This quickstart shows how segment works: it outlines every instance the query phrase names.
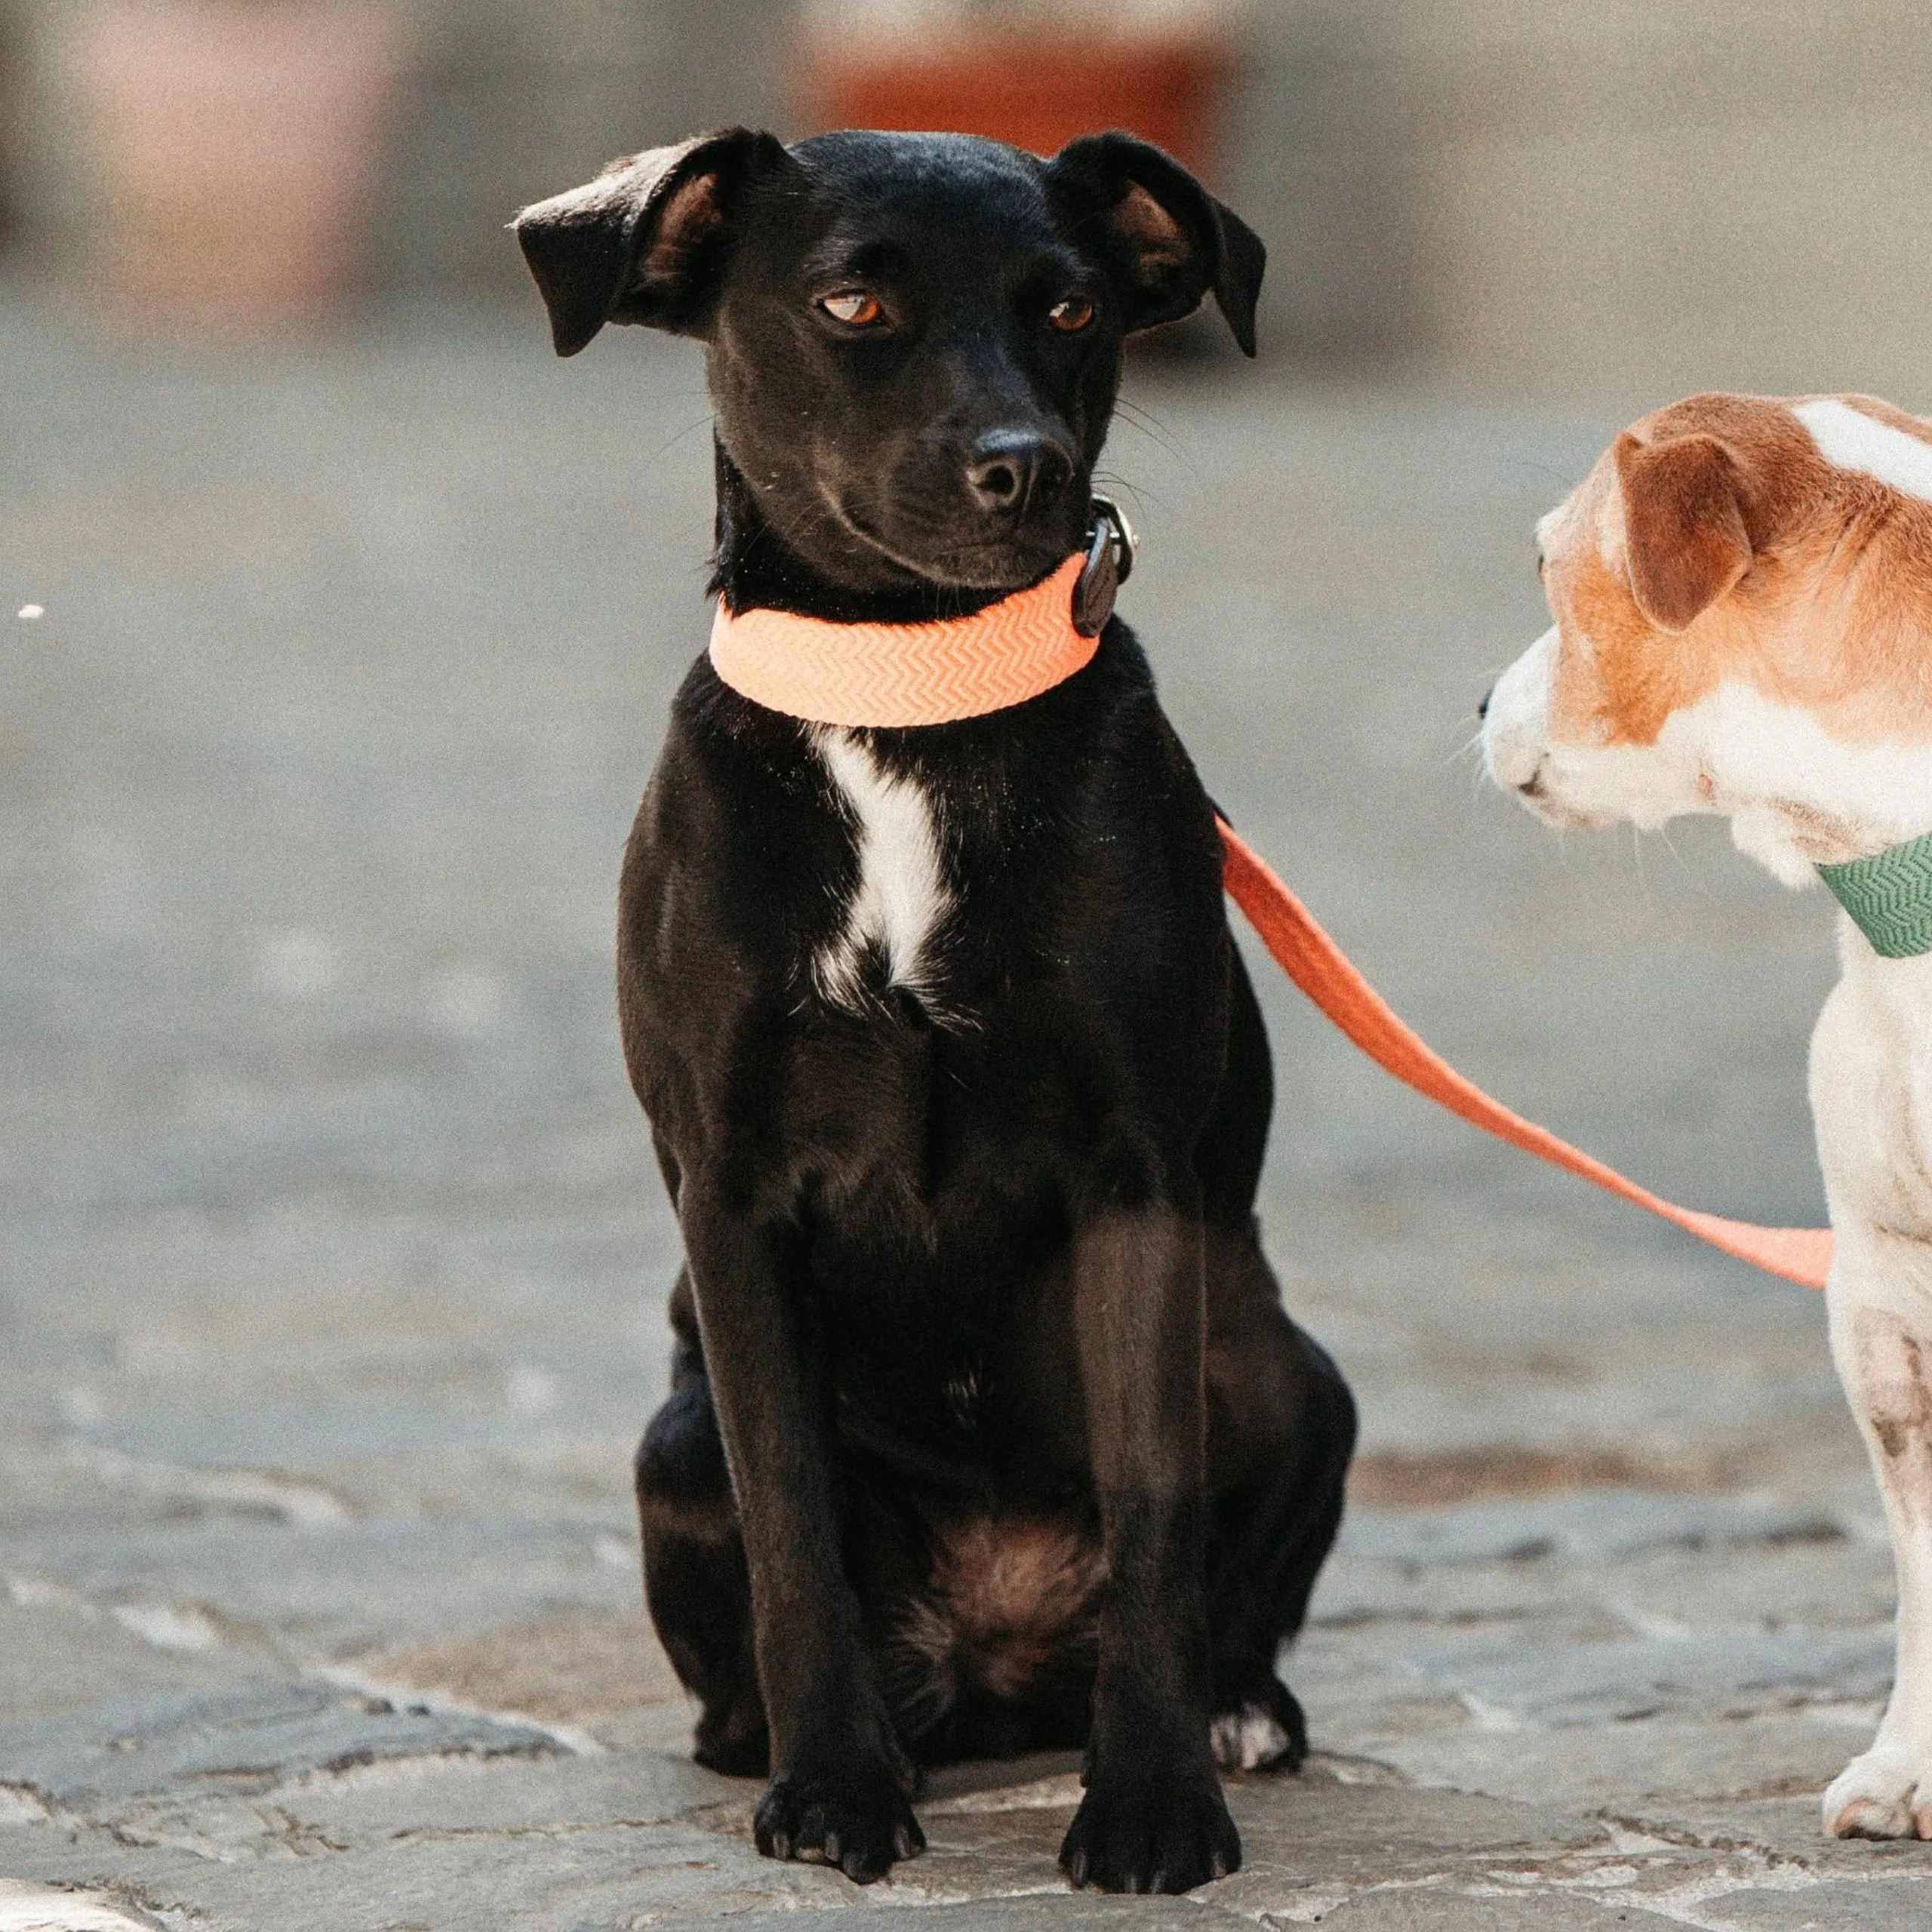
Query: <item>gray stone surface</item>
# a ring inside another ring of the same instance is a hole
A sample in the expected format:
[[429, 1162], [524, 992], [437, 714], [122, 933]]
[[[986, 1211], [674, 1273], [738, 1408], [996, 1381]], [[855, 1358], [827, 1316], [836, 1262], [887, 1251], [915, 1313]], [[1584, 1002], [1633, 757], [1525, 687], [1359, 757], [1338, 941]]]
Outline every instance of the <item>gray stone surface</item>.
[[1932, 1897], [1921, 1878], [1897, 1878], [1868, 1881], [1832, 1881], [1814, 1887], [1797, 1881], [1787, 1889], [1749, 1888], [1720, 1897], [1709, 1909], [1709, 1924], [1724, 1932], [1824, 1932], [1824, 1928], [1854, 1924], [1865, 1932], [1903, 1932], [1924, 1926], [1932, 1913]]
[[1518, 1644], [1495, 1649], [1432, 1650], [1407, 1654], [1400, 1661], [1426, 1681], [1453, 1692], [1475, 1711], [1497, 1723], [1538, 1721], [1546, 1724], [1626, 1721], [1684, 1708], [1732, 1711], [1752, 1698], [1869, 1700], [1882, 1697], [1890, 1681], [1890, 1633], [1881, 1629], [1861, 1633], [1736, 1629], [1565, 1645], [1551, 1650]]
[[552, 1740], [527, 1727], [413, 1707], [399, 1711], [384, 1700], [353, 1697], [317, 1684], [295, 1684], [195, 1697], [165, 1697], [109, 1702], [0, 1727], [0, 1781], [65, 1809], [84, 1808], [195, 1785], [230, 1792], [269, 1789], [292, 1774], [343, 1770], [367, 1763], [463, 1752], [488, 1755], [551, 1752]]
[[1338, 1546], [1342, 1554], [1414, 1568], [1516, 1561], [1560, 1552], [1567, 1556], [1616, 1559], [1661, 1549], [1699, 1549], [1720, 1545], [1839, 1540], [1844, 1531], [1829, 1515], [1780, 1505], [1767, 1498], [1700, 1495], [1671, 1496], [1607, 1488], [1428, 1511], [1397, 1512], [1358, 1507], [1350, 1513]]
[[[929, 1852], [872, 1890], [752, 1849], [755, 1787], [689, 1763], [690, 1712], [639, 1612], [627, 1457], [663, 1380], [675, 1240], [618, 1057], [608, 983], [614, 872], [671, 688], [702, 638], [707, 414], [692, 353], [626, 331], [558, 366], [534, 317], [408, 310], [303, 350], [195, 357], [87, 340], [23, 291], [0, 291], [0, 609], [47, 608], [0, 626], [0, 1924], [164, 1926], [172, 1932], [626, 1927], [857, 1911], [935, 1925], [1564, 1927], [1617, 1920], [1742, 1928], [1920, 1924], [1932, 1847], [1829, 1843], [1817, 1834], [1815, 1794], [1869, 1735], [1886, 1675], [1890, 1558], [1826, 1354], [1820, 1307], [1470, 1134], [1359, 1063], [1263, 968], [1281, 1102], [1261, 1204], [1290, 1303], [1340, 1356], [1364, 1414], [1355, 1508], [1290, 1667], [1318, 1748], [1301, 1778], [1232, 1780], [1245, 1867], [1195, 1900], [1103, 1901], [1066, 1892], [1054, 1856], [1078, 1794], [1071, 1758], [949, 1769], [922, 1800]], [[1831, 966], [1823, 905], [1783, 896], [1698, 826], [1653, 849], [1605, 836], [1558, 841], [1476, 787], [1463, 748], [1483, 685], [1540, 626], [1529, 523], [1641, 402], [1538, 415], [1420, 390], [1310, 389], [1226, 367], [1137, 377], [1109, 466], [1137, 500], [1148, 542], [1124, 605], [1149, 638], [1168, 703], [1217, 795], [1423, 1032], [1505, 1098], [1681, 1198], [1733, 1213], [1801, 1221], [1820, 1211], [1802, 1097], [1802, 1042]]]

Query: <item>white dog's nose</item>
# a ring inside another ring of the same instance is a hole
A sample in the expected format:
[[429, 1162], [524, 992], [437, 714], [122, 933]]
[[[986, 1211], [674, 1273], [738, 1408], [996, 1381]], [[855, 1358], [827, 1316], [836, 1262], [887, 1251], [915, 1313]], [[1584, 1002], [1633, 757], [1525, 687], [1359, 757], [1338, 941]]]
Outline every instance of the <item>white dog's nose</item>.
[[1540, 774], [1543, 761], [1542, 753], [1536, 746], [1485, 732], [1483, 746], [1486, 769], [1491, 781], [1500, 789], [1522, 792], [1534, 796], [1540, 789]]
[[1491, 688], [1478, 707], [1484, 764], [1490, 778], [1500, 788], [1537, 796], [1542, 789], [1540, 775], [1548, 751], [1547, 722], [1549, 682], [1556, 651], [1557, 632], [1554, 626], [1516, 660]]

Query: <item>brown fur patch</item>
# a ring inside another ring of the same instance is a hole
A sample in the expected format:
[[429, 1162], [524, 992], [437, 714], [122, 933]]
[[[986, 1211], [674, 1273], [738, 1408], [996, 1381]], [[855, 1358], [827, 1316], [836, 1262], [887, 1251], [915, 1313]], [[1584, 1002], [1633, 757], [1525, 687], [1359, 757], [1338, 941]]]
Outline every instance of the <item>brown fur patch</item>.
[[1632, 600], [1651, 623], [1666, 632], [1680, 632], [1734, 585], [1751, 565], [1753, 551], [1741, 507], [1743, 478], [1727, 448], [1714, 437], [1691, 435], [1644, 445], [1626, 433], [1618, 438], [1613, 451], [1624, 504], [1626, 551]]
[[[1700, 395], [1668, 406], [1633, 425], [1545, 527], [1546, 584], [1560, 633], [1550, 722], [1559, 743], [1648, 745], [1668, 718], [1731, 678], [1810, 713], [1830, 732], [1847, 740], [1932, 741], [1932, 504], [1825, 459], [1792, 410], [1809, 399]], [[1871, 398], [1847, 397], [1847, 405], [1930, 442], [1932, 427]], [[1746, 567], [1734, 573], [1740, 540], [1749, 546]]]
[[1193, 250], [1180, 223], [1145, 189], [1135, 183], [1108, 214], [1107, 220], [1135, 249], [1138, 270], [1143, 279], [1151, 281], [1189, 260]]
[[695, 253], [721, 229], [725, 217], [720, 201], [718, 177], [700, 174], [678, 186], [666, 199], [657, 218], [651, 245], [634, 272], [634, 286], [640, 291], [675, 286]]
[[1901, 1505], [1921, 1517], [1932, 1511], [1932, 1366], [1920, 1337], [1897, 1317], [1881, 1309], [1860, 1309], [1852, 1320], [1855, 1359], [1851, 1382], [1855, 1406], [1894, 1472], [1888, 1491]]
[[1093, 1656], [1099, 1596], [1106, 1576], [1100, 1545], [1077, 1524], [1061, 1520], [976, 1515], [941, 1523], [934, 1531], [931, 1569], [924, 1589], [900, 1606], [891, 1620], [881, 1661], [889, 1700], [920, 1729], [943, 1715], [969, 1686], [1004, 1699], [1016, 1698], [1048, 1672]]

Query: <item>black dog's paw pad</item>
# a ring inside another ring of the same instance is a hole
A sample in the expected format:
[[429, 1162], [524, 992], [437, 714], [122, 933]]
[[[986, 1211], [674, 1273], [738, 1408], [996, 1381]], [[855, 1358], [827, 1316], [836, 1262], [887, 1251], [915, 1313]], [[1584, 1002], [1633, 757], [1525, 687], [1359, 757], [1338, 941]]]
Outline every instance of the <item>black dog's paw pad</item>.
[[774, 1782], [757, 1810], [754, 1835], [759, 1851], [770, 1857], [813, 1860], [834, 1866], [856, 1883], [867, 1884], [884, 1875], [893, 1863], [915, 1857], [924, 1849], [926, 1840], [896, 1777], [888, 1770], [783, 1775]]
[[1170, 1783], [1113, 1788], [1097, 1782], [1090, 1786], [1063, 1841], [1059, 1860], [1073, 1884], [1113, 1892], [1180, 1894], [1238, 1871], [1242, 1859], [1238, 1835], [1217, 1789], [1177, 1789]]
[[1306, 1758], [1308, 1748], [1306, 1721], [1297, 1700], [1277, 1680], [1263, 1697], [1245, 1700], [1214, 1715], [1210, 1727], [1210, 1744], [1216, 1761], [1224, 1770], [1297, 1770]]

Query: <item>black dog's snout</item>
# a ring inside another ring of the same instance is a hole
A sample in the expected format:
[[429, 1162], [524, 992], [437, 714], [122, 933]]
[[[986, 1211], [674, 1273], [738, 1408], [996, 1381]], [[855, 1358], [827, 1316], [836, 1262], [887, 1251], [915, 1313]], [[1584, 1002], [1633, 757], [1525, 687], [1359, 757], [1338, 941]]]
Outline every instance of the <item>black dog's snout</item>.
[[1495, 688], [1493, 685], [1484, 691], [1476, 708], [1476, 715], [1479, 721], [1485, 721]]
[[981, 438], [966, 473], [969, 489], [982, 509], [992, 513], [1017, 513], [1034, 506], [1050, 503], [1063, 494], [1072, 479], [1074, 465], [1070, 453], [1051, 438], [1029, 432], [1001, 431]]

